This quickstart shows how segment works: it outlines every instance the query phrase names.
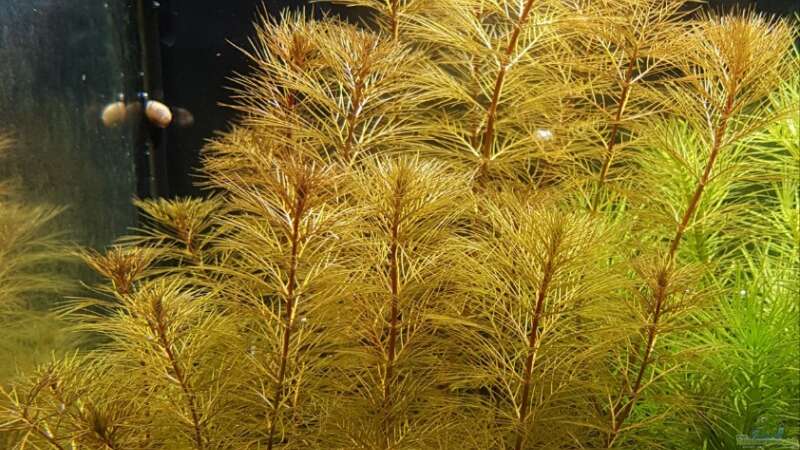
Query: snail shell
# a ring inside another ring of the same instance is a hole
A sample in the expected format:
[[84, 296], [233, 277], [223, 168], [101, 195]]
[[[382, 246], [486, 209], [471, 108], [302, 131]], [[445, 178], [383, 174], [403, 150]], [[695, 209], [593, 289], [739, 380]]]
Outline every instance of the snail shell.
[[160, 128], [165, 128], [169, 126], [173, 119], [172, 113], [166, 105], [160, 102], [153, 100], [149, 100], [145, 108], [145, 115], [152, 124]]
[[120, 125], [126, 120], [127, 114], [127, 109], [125, 103], [122, 101], [118, 101], [106, 105], [101, 114], [101, 120], [106, 127], [115, 127]]
[[193, 114], [188, 110], [184, 108], [180, 107], [173, 107], [172, 110], [174, 114], [174, 122], [177, 126], [182, 127], [188, 127], [193, 125], [195, 120]]

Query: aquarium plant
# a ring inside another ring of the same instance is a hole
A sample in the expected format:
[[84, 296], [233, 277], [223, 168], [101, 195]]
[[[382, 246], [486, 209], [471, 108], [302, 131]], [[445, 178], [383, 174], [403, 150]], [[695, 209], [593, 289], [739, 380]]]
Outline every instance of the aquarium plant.
[[[5, 385], [18, 370], [30, 370], [53, 350], [64, 350], [69, 340], [65, 334], [58, 331], [65, 323], [53, 313], [53, 299], [64, 293], [68, 282], [57, 266], [68, 261], [68, 253], [58, 233], [53, 231], [53, 221], [61, 210], [22, 199], [17, 184], [11, 180], [0, 181], [0, 385]], [[0, 158], [6, 157], [13, 148], [13, 141], [9, 135], [0, 135]]]
[[[46, 205], [38, 205], [23, 199], [14, 180], [0, 181], [0, 390], [9, 387], [18, 373], [32, 370], [39, 364], [49, 359], [52, 354], [62, 355], [74, 348], [77, 342], [67, 331], [67, 322], [56, 313], [56, 300], [68, 290], [69, 283], [58, 266], [69, 262], [69, 254], [59, 233], [53, 232], [53, 223], [60, 210]], [[14, 149], [13, 141], [9, 135], [0, 135], [0, 157], [7, 157], [9, 152]], [[0, 446], [11, 447], [11, 437], [4, 428], [0, 433]]]
[[586, 2], [479, 0], [355, 0], [339, 2], [372, 10], [369, 22], [357, 24], [299, 13], [259, 18], [247, 53], [252, 69], [233, 78], [238, 119], [205, 148], [201, 182], [207, 198], [136, 201], [145, 217], [141, 229], [104, 253], [84, 252], [85, 262], [108, 281], [64, 310], [86, 330], [106, 336], [100, 348], [43, 365], [3, 392], [0, 426], [18, 434], [17, 448], [253, 449], [732, 448], [740, 434], [754, 438], [779, 427], [783, 444], [797, 443], [798, 423], [798, 173], [797, 27], [785, 21], [748, 12], [705, 12], [684, 1], [616, 0]]

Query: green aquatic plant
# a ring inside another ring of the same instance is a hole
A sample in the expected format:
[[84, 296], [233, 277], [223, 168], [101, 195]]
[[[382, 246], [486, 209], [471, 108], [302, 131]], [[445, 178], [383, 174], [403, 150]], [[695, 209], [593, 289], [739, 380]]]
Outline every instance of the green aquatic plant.
[[[53, 305], [42, 304], [63, 292], [69, 284], [64, 276], [60, 275], [55, 265], [67, 261], [67, 251], [52, 229], [52, 222], [59, 213], [59, 209], [21, 201], [15, 184], [3, 181], [0, 185], [0, 386], [8, 382], [18, 369], [30, 370], [49, 355], [50, 351], [69, 348], [68, 339], [62, 331], [65, 324], [47, 309]], [[13, 147], [10, 137], [0, 135], [0, 158]]]
[[[214, 194], [207, 199], [137, 200], [144, 217], [141, 229], [104, 253], [84, 252], [84, 260], [107, 281], [66, 309], [66, 314], [106, 340], [89, 354], [54, 360], [15, 384], [0, 402], [0, 427], [15, 432], [19, 448], [360, 448], [367, 449], [472, 448], [728, 448], [739, 433], [782, 420], [787, 439], [797, 437], [797, 385], [792, 383], [797, 306], [791, 270], [797, 247], [797, 122], [791, 115], [797, 87], [788, 82], [798, 63], [790, 48], [798, 32], [785, 22], [749, 13], [697, 15], [687, 3], [656, 0], [614, 0], [593, 2], [353, 0], [337, 2], [373, 9], [372, 20], [363, 26], [297, 13], [258, 20], [249, 50], [252, 72], [233, 77], [239, 120], [205, 149], [201, 184]], [[780, 352], [779, 366], [769, 366], [767, 352]], [[740, 303], [742, 289], [759, 299]]]
[[[654, 147], [668, 154], [668, 160], [660, 163], [665, 167], [679, 164], [682, 170], [673, 170], [673, 183], [661, 182], [664, 178], [654, 163], [644, 165], [645, 171], [640, 177], [649, 187], [662, 190], [651, 193], [645, 205], [646, 232], [657, 239], [651, 248], [643, 247], [637, 274], [641, 281], [640, 300], [632, 305], [641, 318], [641, 337], [634, 340], [619, 369], [622, 387], [611, 399], [605, 446], [610, 447], [631, 427], [638, 426], [629, 423], [641, 398], [650, 384], [680, 368], [682, 363], [667, 355], [660, 368], [659, 343], [663, 334], [682, 330], [694, 310], [702, 306], [709, 293], [701, 278], [709, 268], [701, 251], [699, 264], [685, 257], [688, 236], [704, 228], [712, 235], [718, 231], [718, 224], [730, 214], [727, 201], [733, 185], [750, 172], [735, 147], [787, 112], [768, 109], [769, 95], [790, 75], [793, 66], [787, 44], [795, 34], [787, 24], [752, 15], [739, 16], [707, 16], [697, 23], [688, 39], [692, 42], [679, 66], [687, 76], [686, 81], [667, 88], [676, 108], [675, 115], [688, 124], [681, 138], [674, 128], [653, 128]], [[713, 262], [726, 262], [724, 252], [715, 252]], [[667, 341], [672, 353], [681, 346]], [[647, 422], [653, 417], [651, 413], [641, 418]]]
[[[53, 300], [68, 291], [69, 283], [57, 266], [68, 261], [68, 252], [58, 234], [52, 231], [54, 221], [60, 210], [56, 208], [32, 204], [21, 199], [16, 184], [4, 181], [0, 186], [0, 396], [20, 372], [30, 371], [53, 355], [62, 355], [77, 346], [77, 339], [66, 332], [69, 324], [55, 313]], [[0, 158], [12, 148], [12, 138], [0, 134]], [[0, 446], [9, 446], [16, 436], [0, 429]]]
[[51, 351], [60, 351], [73, 345], [64, 330], [67, 324], [53, 313], [49, 301], [64, 293], [69, 285], [65, 277], [59, 273], [56, 264], [66, 262], [68, 253], [55, 235], [47, 231], [59, 210], [45, 207], [34, 207], [4, 196], [0, 200], [0, 301], [0, 385], [6, 384], [19, 369], [29, 370], [48, 357]]
[[713, 449], [733, 448], [737, 446], [737, 436], [761, 435], [774, 438], [780, 429], [784, 429], [781, 438], [797, 437], [800, 384], [798, 380], [798, 342], [800, 331], [796, 319], [798, 315], [798, 280], [796, 270], [796, 257], [776, 257], [768, 254], [775, 249], [775, 244], [764, 246], [755, 254], [746, 254], [741, 257], [742, 262], [730, 271], [725, 280], [728, 294], [719, 299], [716, 309], [709, 312], [710, 318], [721, 321], [726, 326], [697, 334], [697, 339], [704, 345], [713, 347], [717, 350], [698, 364], [693, 380], [677, 388], [690, 389], [690, 395], [703, 400], [701, 406], [694, 410], [692, 435], [685, 440], [691, 445]]
[[[55, 235], [47, 230], [46, 225], [51, 222], [58, 213], [58, 209], [43, 206], [29, 205], [18, 199], [14, 186], [7, 181], [0, 185], [0, 236], [0, 257], [3, 257], [0, 272], [0, 310], [6, 312], [25, 303], [28, 295], [35, 292], [48, 291], [59, 287], [58, 279], [53, 279], [50, 273], [38, 270], [44, 264], [53, 261], [59, 254], [58, 242]], [[11, 139], [0, 135], [0, 156], [11, 148]]]
[[800, 167], [796, 164], [800, 157], [800, 92], [797, 88], [797, 70], [794, 75], [784, 81], [780, 89], [770, 96], [770, 109], [789, 112], [759, 131], [747, 144], [754, 160], [749, 166], [772, 169], [773, 179], [766, 178], [761, 189], [750, 191], [749, 213], [742, 219], [743, 225], [754, 231], [751, 236], [740, 238], [748, 244], [739, 246], [730, 266], [715, 279], [724, 294], [708, 313], [708, 320], [718, 320], [725, 326], [708, 330], [695, 336], [701, 342], [718, 350], [695, 370], [695, 378], [682, 387], [696, 391], [691, 394], [705, 399], [704, 406], [695, 410], [696, 428], [689, 445], [716, 449], [731, 448], [737, 445], [737, 436], [759, 434], [774, 438], [781, 428], [785, 439], [797, 436], [800, 383], [798, 379], [798, 341], [800, 334], [798, 323], [800, 291], [797, 256], [800, 249]]

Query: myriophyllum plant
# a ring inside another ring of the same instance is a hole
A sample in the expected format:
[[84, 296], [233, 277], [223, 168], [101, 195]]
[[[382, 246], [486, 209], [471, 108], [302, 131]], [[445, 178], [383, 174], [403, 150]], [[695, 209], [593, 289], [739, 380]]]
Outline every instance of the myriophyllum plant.
[[332, 411], [336, 447], [381, 448], [435, 448], [452, 439], [453, 405], [442, 392], [441, 365], [446, 363], [446, 341], [433, 317], [442, 312], [450, 299], [453, 281], [452, 273], [446, 270], [458, 252], [453, 242], [458, 221], [463, 218], [469, 190], [465, 180], [446, 171], [442, 163], [408, 157], [370, 160], [351, 174], [351, 200], [360, 219], [354, 224], [358, 231], [350, 244], [352, 281], [341, 313], [349, 319], [344, 325], [341, 359], [334, 379], [339, 380], [342, 395]]
[[[68, 281], [59, 267], [67, 263], [69, 254], [63, 242], [63, 234], [52, 231], [61, 209], [36, 203], [30, 199], [26, 199], [17, 183], [12, 180], [0, 180], [0, 387], [6, 386], [15, 372], [22, 369], [31, 369], [52, 351], [60, 352], [71, 346], [69, 336], [61, 331], [65, 324], [52, 314], [55, 299], [69, 287]], [[0, 133], [0, 163], [6, 161], [14, 147], [11, 137]]]
[[721, 349], [694, 369], [693, 382], [680, 385], [679, 389], [688, 390], [703, 400], [703, 406], [693, 410], [690, 419], [696, 423], [697, 437], [690, 445], [718, 449], [736, 446], [736, 435], [758, 433], [776, 436], [783, 427], [783, 435], [791, 445], [792, 427], [797, 422], [800, 399], [800, 381], [797, 377], [800, 327], [796, 319], [799, 312], [800, 280], [797, 276], [797, 256], [800, 249], [800, 170], [797, 163], [800, 158], [800, 110], [799, 71], [795, 68], [793, 76], [782, 81], [780, 89], [770, 95], [770, 110], [787, 113], [756, 133], [748, 143], [749, 166], [773, 176], [761, 178], [761, 189], [754, 189], [746, 196], [749, 213], [739, 218], [739, 225], [753, 230], [752, 235], [740, 238], [751, 242], [746, 247], [727, 245], [736, 251], [715, 281], [723, 286], [723, 295], [715, 308], [705, 312], [710, 320], [721, 320], [727, 327], [698, 330], [695, 336], [699, 343]]
[[[63, 237], [51, 231], [61, 209], [33, 203], [25, 199], [16, 183], [2, 179], [0, 183], [0, 397], [14, 403], [14, 395], [6, 390], [12, 382], [15, 374], [22, 370], [33, 370], [37, 364], [49, 359], [51, 354], [63, 354], [74, 348], [77, 343], [65, 330], [68, 325], [54, 313], [56, 299], [69, 287], [66, 277], [57, 269], [68, 261], [69, 253], [62, 241]], [[8, 427], [0, 427], [0, 446], [10, 448], [14, 442], [26, 436], [16, 432], [16, 425], [26, 422], [24, 417], [16, 416]], [[13, 141], [10, 136], [0, 133], [0, 159], [4, 160], [13, 148]]]
[[476, 421], [487, 428], [481, 429], [489, 439], [485, 448], [549, 448], [578, 437], [580, 430], [574, 427], [572, 414], [585, 414], [584, 408], [588, 407], [582, 379], [587, 362], [593, 359], [580, 336], [592, 331], [591, 310], [613, 300], [613, 293], [625, 283], [606, 265], [616, 240], [606, 224], [582, 211], [570, 212], [562, 209], [558, 202], [547, 197], [502, 196], [488, 208], [490, 228], [478, 239], [468, 238], [464, 269], [469, 279], [462, 282], [464, 299], [462, 318], [451, 319], [450, 326], [457, 331], [464, 359], [458, 373], [453, 375], [454, 387], [480, 389], [483, 395], [475, 397]]
[[317, 425], [314, 411], [323, 388], [317, 383], [326, 382], [324, 374], [334, 337], [330, 334], [348, 279], [338, 260], [339, 247], [347, 231], [343, 227], [348, 221], [349, 210], [342, 203], [338, 208], [333, 205], [338, 177], [330, 168], [301, 157], [288, 157], [253, 167], [259, 174], [259, 182], [252, 184], [235, 179], [228, 180], [228, 200], [235, 205], [236, 211], [219, 219], [223, 232], [216, 244], [226, 255], [221, 264], [211, 270], [220, 273], [219, 289], [247, 341], [246, 369], [251, 376], [244, 380], [247, 391], [242, 400], [248, 407], [253, 432], [260, 430], [253, 439], [272, 449], [285, 440], [305, 442]]
[[[710, 16], [694, 24], [690, 43], [679, 66], [687, 78], [668, 89], [675, 104], [674, 116], [687, 122], [692, 141], [674, 139], [666, 133], [676, 129], [653, 127], [654, 146], [688, 172], [690, 181], [683, 195], [670, 195], [663, 190], [670, 185], [642, 174], [641, 179], [650, 181], [656, 190], [646, 203], [647, 217], [658, 225], [648, 230], [656, 240], [652, 249], [644, 248], [637, 272], [643, 286], [639, 292], [642, 324], [641, 337], [632, 344], [633, 355], [625, 358], [626, 364], [620, 368], [621, 388], [611, 399], [605, 446], [611, 448], [630, 426], [629, 421], [638, 403], [650, 385], [674, 369], [675, 365], [658, 368], [658, 344], [662, 333], [677, 329], [703, 296], [700, 281], [702, 267], [682, 261], [687, 234], [704, 225], [713, 226], [714, 220], [724, 220], [725, 192], [713, 192], [718, 197], [709, 202], [707, 193], [731, 177], [742, 176], [736, 171], [734, 146], [787, 112], [767, 109], [770, 94], [785, 79], [789, 78], [791, 65], [786, 44], [792, 40], [793, 32], [785, 23], [753, 15], [740, 16]], [[650, 173], [657, 176], [661, 171], [655, 170]]]
[[[52, 291], [64, 287], [64, 282], [58, 277], [41, 269], [42, 265], [49, 262], [56, 262], [65, 256], [64, 249], [58, 245], [57, 235], [48, 232], [47, 227], [59, 213], [59, 209], [40, 205], [32, 205], [21, 200], [18, 189], [13, 183], [3, 180], [0, 184], [0, 245], [0, 314], [7, 313], [27, 304], [32, 293]], [[0, 158], [5, 157], [7, 152], [12, 148], [12, 139], [0, 133]]]
[[268, 133], [273, 151], [300, 152], [327, 160], [338, 159], [347, 164], [369, 154], [401, 150], [413, 145], [422, 137], [412, 110], [418, 101], [412, 74], [419, 69], [419, 54], [396, 42], [387, 40], [375, 33], [331, 19], [324, 22], [307, 22], [303, 15], [285, 15], [281, 24], [274, 24], [271, 19], [263, 19], [256, 29], [255, 50], [246, 53], [254, 63], [256, 73], [235, 78], [237, 96], [241, 99], [237, 107], [245, 112], [244, 123]]
[[[764, 359], [747, 352], [789, 348], [774, 341], [797, 310], [784, 271], [796, 239], [796, 150], [790, 137], [791, 72], [798, 62], [790, 50], [797, 31], [785, 22], [752, 14], [702, 15], [681, 1], [625, 0], [578, 2], [519, 0], [354, 0], [337, 2], [372, 9], [370, 20], [358, 25], [296, 13], [258, 20], [247, 54], [252, 70], [233, 78], [238, 121], [206, 146], [201, 185], [213, 193], [207, 199], [138, 200], [145, 217], [141, 230], [104, 252], [85, 252], [84, 259], [108, 281], [87, 299], [76, 299], [67, 313], [106, 340], [90, 353], [53, 362], [22, 378], [0, 401], [0, 428], [13, 431], [17, 448], [367, 449], [724, 448], [736, 422], [726, 396], [747, 401], [746, 415], [779, 414], [789, 437], [797, 436], [797, 385], [786, 381], [788, 370], [769, 370], [769, 386], [752, 382]], [[762, 303], [735, 304], [730, 295], [744, 283], [760, 287]], [[748, 367], [727, 378], [719, 369], [730, 362]], [[720, 357], [704, 365], [697, 354], [711, 348]], [[754, 237], [750, 230], [769, 230], [769, 244]], [[774, 409], [756, 400], [763, 394], [780, 402]], [[762, 340], [750, 329], [764, 325]]]
[[551, 164], [569, 157], [568, 135], [570, 108], [561, 102], [564, 95], [575, 92], [569, 64], [557, 64], [569, 60], [565, 35], [569, 35], [567, 9], [556, 2], [528, 2], [482, 2], [444, 1], [429, 5], [427, 9], [408, 18], [407, 39], [425, 48], [431, 60], [418, 81], [424, 87], [421, 97], [428, 108], [425, 112], [432, 144], [426, 153], [448, 161], [481, 186], [487, 186], [491, 179], [528, 179], [533, 172], [546, 179], [542, 172]]
[[[630, 157], [637, 147], [637, 140], [648, 133], [646, 124], [649, 118], [663, 113], [671, 99], [662, 94], [664, 84], [673, 80], [669, 73], [681, 55], [682, 39], [687, 30], [686, 17], [691, 10], [690, 2], [654, 0], [648, 1], [625, 0], [617, 2], [592, 2], [586, 6], [594, 15], [612, 14], [615, 19], [608, 20], [592, 21], [588, 24], [587, 39], [582, 35], [574, 41], [583, 62], [578, 65], [578, 71], [590, 79], [589, 86], [580, 94], [587, 107], [587, 129], [584, 137], [593, 150], [588, 152], [585, 170], [589, 175], [585, 187], [591, 210], [597, 210], [609, 206], [617, 208], [624, 204], [614, 194], [624, 197], [626, 181], [632, 174]], [[599, 155], [595, 150], [599, 146]]]

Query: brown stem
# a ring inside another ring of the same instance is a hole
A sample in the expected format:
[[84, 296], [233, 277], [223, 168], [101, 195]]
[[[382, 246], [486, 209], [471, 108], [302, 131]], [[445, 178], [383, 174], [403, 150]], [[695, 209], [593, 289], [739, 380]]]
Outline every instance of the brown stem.
[[389, 337], [387, 353], [386, 372], [384, 383], [384, 405], [386, 413], [385, 426], [386, 449], [391, 448], [392, 422], [392, 397], [393, 377], [396, 354], [397, 339], [399, 328], [398, 318], [399, 312], [399, 270], [398, 266], [399, 246], [399, 231], [402, 209], [403, 187], [398, 184], [393, 204], [393, 213], [390, 237], [390, 249], [388, 257], [389, 269], [391, 311]]
[[620, 429], [631, 413], [640, 394], [642, 389], [642, 383], [650, 361], [650, 357], [654, 348], [657, 335], [657, 327], [662, 312], [664, 300], [666, 299], [666, 289], [667, 281], [666, 272], [662, 272], [659, 276], [657, 288], [654, 298], [654, 303], [655, 307], [652, 316], [652, 321], [648, 328], [647, 338], [639, 369], [633, 386], [630, 391], [630, 399], [621, 407], [625, 394], [621, 394], [619, 399], [612, 412], [615, 419], [611, 432], [607, 437], [606, 448], [611, 448], [618, 437]]
[[608, 172], [613, 161], [615, 154], [614, 150], [617, 142], [617, 137], [620, 126], [620, 122], [626, 106], [632, 84], [634, 69], [639, 50], [637, 46], [632, 53], [622, 84], [622, 90], [616, 112], [610, 135], [606, 146], [605, 157], [599, 178], [599, 185], [606, 183]]
[[390, 7], [390, 23], [391, 21], [390, 30], [392, 38], [395, 42], [398, 38], [399, 24], [398, 9], [399, 11], [399, 0], [392, 0]]
[[280, 362], [276, 385], [273, 397], [273, 406], [269, 425], [268, 450], [272, 449], [279, 409], [284, 395], [284, 386], [287, 364], [289, 358], [290, 344], [293, 325], [295, 298], [295, 292], [297, 284], [297, 276], [298, 256], [300, 245], [300, 230], [299, 225], [304, 213], [306, 197], [305, 192], [301, 190], [297, 194], [294, 208], [292, 212], [292, 229], [290, 238], [291, 244], [290, 263], [288, 271], [287, 294], [284, 321], [284, 332], [282, 341]]
[[507, 71], [507, 63], [503, 63], [500, 68], [496, 79], [491, 100], [486, 117], [486, 127], [481, 140], [481, 154], [484, 160], [488, 161], [490, 156], [491, 144], [494, 137], [495, 129], [495, 124], [497, 109], [502, 88]]
[[519, 414], [520, 424], [516, 439], [515, 450], [521, 450], [524, 442], [525, 434], [523, 431], [523, 425], [527, 417], [530, 407], [530, 390], [535, 359], [537, 353], [538, 337], [538, 329], [543, 310], [548, 288], [552, 278], [552, 257], [545, 263], [543, 281], [538, 293], [534, 314], [528, 340], [528, 351], [523, 378], [523, 387], [521, 403]]
[[186, 397], [187, 405], [190, 411], [192, 417], [194, 437], [196, 448], [200, 450], [204, 449], [204, 442], [202, 434], [202, 427], [195, 401], [195, 397], [191, 385], [178, 360], [173, 350], [166, 331], [167, 326], [164, 322], [163, 310], [159, 307], [155, 312], [155, 323], [151, 327], [157, 336], [159, 343], [166, 355], [181, 389]]
[[347, 129], [347, 134], [344, 145], [343, 152], [344, 159], [349, 162], [352, 157], [352, 148], [355, 142], [355, 130], [363, 99], [364, 78], [368, 63], [366, 60], [368, 57], [368, 51], [362, 55], [365, 60], [361, 62], [361, 66], [355, 75], [353, 89], [351, 93], [351, 105], [346, 119]]
[[722, 148], [722, 141], [724, 137], [732, 110], [735, 97], [733, 92], [728, 95], [719, 126], [715, 130], [712, 147], [707, 164], [701, 177], [690, 200], [689, 205], [682, 218], [675, 235], [671, 243], [668, 258], [669, 261], [673, 261], [683, 235], [700, 202], [702, 194], [710, 178], [710, 174]]
[[[663, 272], [659, 275], [658, 284], [654, 297], [653, 310], [650, 316], [652, 320], [649, 326], [647, 339], [636, 380], [628, 396], [629, 400], [621, 407], [615, 406], [612, 413], [615, 420], [612, 429], [607, 438], [606, 447], [611, 448], [619, 434], [619, 430], [632, 411], [641, 393], [644, 375], [649, 366], [657, 335], [657, 325], [663, 311], [663, 305], [666, 300], [667, 273], [674, 263], [681, 240], [687, 228], [699, 205], [701, 198], [721, 149], [724, 137], [733, 108], [736, 93], [735, 84], [728, 94], [720, 119], [720, 123], [715, 130], [710, 154], [702, 175], [689, 201], [688, 206], [678, 225], [674, 236], [671, 241], [669, 251], [666, 258]], [[620, 395], [620, 403], [624, 397], [626, 395]]]
[[[105, 446], [112, 450], [117, 450], [117, 447], [112, 437], [100, 432], [92, 427], [94, 433], [102, 442]], [[66, 408], [67, 402], [62, 391], [52, 384], [50, 388], [54, 398]], [[80, 408], [78, 408], [75, 414], [80, 421], [85, 424], [90, 424], [90, 422]]]
[[24, 402], [20, 403], [17, 396], [6, 392], [0, 384], [0, 392], [5, 397], [14, 402], [19, 417], [28, 427], [30, 431], [41, 436], [54, 447], [60, 450], [64, 450], [64, 447], [60, 445], [48, 428], [47, 424], [44, 420], [40, 423], [44, 423], [46, 428], [43, 430], [39, 422], [34, 421], [29, 414], [29, 410], [33, 407], [33, 403], [47, 384], [52, 386], [55, 382], [53, 379], [53, 368], [51, 366], [35, 385], [30, 390], [25, 397]]
[[480, 168], [480, 178], [484, 177], [487, 173], [487, 165], [491, 155], [491, 146], [494, 139], [497, 110], [499, 103], [501, 93], [508, 70], [508, 59], [516, 48], [522, 29], [527, 22], [534, 2], [533, 0], [527, 0], [516, 23], [508, 44], [503, 54], [503, 60], [496, 76], [491, 101], [487, 110], [485, 119], [486, 127], [481, 140], [481, 152], [482, 160]]
[[50, 432], [42, 430], [40, 426], [32, 421], [25, 413], [22, 417], [23, 419], [34, 432], [44, 438], [48, 443], [54, 447], [59, 450], [65, 450], [65, 448], [54, 438]]

